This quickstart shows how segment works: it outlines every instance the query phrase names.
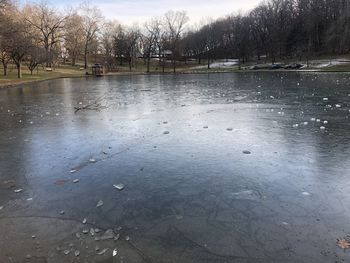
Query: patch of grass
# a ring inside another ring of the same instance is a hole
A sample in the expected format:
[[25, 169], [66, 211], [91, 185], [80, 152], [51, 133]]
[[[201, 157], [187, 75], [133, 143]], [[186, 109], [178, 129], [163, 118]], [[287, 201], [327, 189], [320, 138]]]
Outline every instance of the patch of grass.
[[84, 70], [79, 70], [79, 68], [66, 65], [63, 65], [54, 69], [51, 71], [47, 71], [41, 67], [33, 71], [33, 75], [31, 75], [29, 70], [23, 66], [22, 73], [22, 78], [19, 79], [17, 76], [17, 69], [13, 65], [9, 65], [8, 74], [6, 77], [1, 74], [4, 69], [0, 68], [0, 86], [6, 86], [24, 83], [35, 81], [38, 81], [62, 77], [73, 77], [86, 75]]

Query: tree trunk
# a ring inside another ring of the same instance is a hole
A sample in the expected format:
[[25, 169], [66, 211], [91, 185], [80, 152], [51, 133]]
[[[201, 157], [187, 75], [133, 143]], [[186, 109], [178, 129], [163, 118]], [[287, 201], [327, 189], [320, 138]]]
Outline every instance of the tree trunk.
[[3, 61], [3, 75], [6, 76], [7, 76], [7, 63], [4, 63]]
[[17, 64], [16, 62], [17, 70], [17, 76], [18, 78], [22, 78], [22, 75], [21, 64], [19, 61]]
[[210, 69], [210, 59], [209, 52], [208, 50], [207, 63], [207, 68]]
[[84, 69], [87, 69], [87, 52], [88, 54], [87, 50], [87, 46], [85, 44], [84, 51]]
[[147, 73], [151, 72], [150, 71], [150, 55], [148, 55], [147, 62]]
[[75, 66], [76, 62], [76, 60], [75, 55], [72, 59], [72, 61], [71, 65], [74, 66]]

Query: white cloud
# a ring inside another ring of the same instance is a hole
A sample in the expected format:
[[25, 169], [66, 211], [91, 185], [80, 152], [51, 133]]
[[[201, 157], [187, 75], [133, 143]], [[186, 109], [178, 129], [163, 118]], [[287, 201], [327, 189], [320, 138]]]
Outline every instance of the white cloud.
[[106, 17], [111, 19], [115, 19], [129, 25], [135, 22], [141, 23], [154, 16], [161, 16], [169, 10], [186, 10], [190, 18], [190, 22], [193, 23], [199, 22], [201, 19], [210, 17], [215, 19], [232, 13], [236, 13], [240, 11], [244, 12], [256, 6], [261, 0], [220, 0], [216, 1], [210, 0], [181, 0], [175, 1], [153, 0], [146, 1], [140, 0], [125, 1], [123, 0], [115, 1], [111, 0], [96, 2], [96, 3], [101, 9]]
[[[142, 23], [154, 16], [161, 16], [169, 10], [186, 10], [190, 18], [190, 23], [194, 24], [201, 21], [202, 19], [211, 18], [215, 19], [229, 14], [236, 13], [240, 11], [244, 12], [253, 8], [263, 0], [182, 0], [172, 1], [158, 0], [89, 0], [90, 3], [99, 7], [107, 18], [116, 20], [122, 23], [130, 25], [135, 22]], [[59, 1], [53, 0], [48, 0], [49, 3], [64, 9], [69, 6], [78, 6], [83, 0], [63, 0]], [[40, 2], [40, 0], [17, 0], [22, 4], [26, 2]]]

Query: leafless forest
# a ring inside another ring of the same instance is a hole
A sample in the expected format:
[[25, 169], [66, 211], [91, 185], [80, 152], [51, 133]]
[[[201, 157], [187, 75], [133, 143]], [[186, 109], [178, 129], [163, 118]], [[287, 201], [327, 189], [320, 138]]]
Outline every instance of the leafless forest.
[[39, 66], [52, 67], [60, 63], [70, 63], [73, 67], [80, 60], [85, 69], [92, 63], [100, 63], [110, 70], [126, 64], [131, 70], [136, 60], [143, 59], [148, 72], [153, 59], [158, 62], [160, 70], [165, 67], [172, 67], [175, 73], [177, 61], [197, 60], [199, 64], [206, 60], [237, 58], [243, 63], [250, 60], [274, 62], [281, 59], [305, 59], [332, 54], [347, 54], [350, 48], [350, 2], [346, 0], [273, 0], [265, 1], [249, 12], [240, 14], [232, 10], [231, 15], [195, 26], [191, 24], [185, 11], [170, 11], [165, 14], [150, 19], [142, 25], [128, 26], [105, 19], [100, 9], [84, 2], [77, 9], [57, 10], [46, 2], [18, 6], [9, 0], [1, 0], [0, 21], [0, 58], [4, 75], [7, 75], [8, 63], [14, 63], [21, 78], [21, 68], [25, 66], [32, 72]]

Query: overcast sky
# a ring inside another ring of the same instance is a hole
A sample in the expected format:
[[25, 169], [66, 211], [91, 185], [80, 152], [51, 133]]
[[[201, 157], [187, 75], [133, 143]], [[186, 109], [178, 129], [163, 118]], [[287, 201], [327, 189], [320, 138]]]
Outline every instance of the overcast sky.
[[[202, 18], [210, 17], [214, 19], [231, 13], [235, 13], [239, 11], [246, 11], [257, 5], [262, 0], [173, 0], [175, 1], [169, 0], [111, 0], [89, 0], [90, 3], [99, 7], [103, 12], [104, 16], [110, 19], [115, 19], [122, 23], [130, 25], [136, 22], [141, 23], [153, 16], [160, 16], [170, 9], [175, 10], [186, 10], [189, 16], [191, 24], [201, 21]], [[78, 0], [48, 0], [49, 3], [61, 6], [76, 6], [82, 1]], [[24, 2], [27, 0], [20, 0]]]

